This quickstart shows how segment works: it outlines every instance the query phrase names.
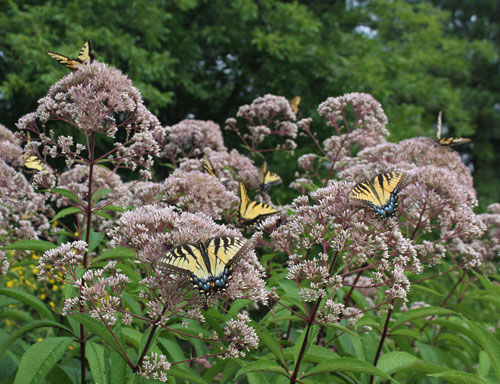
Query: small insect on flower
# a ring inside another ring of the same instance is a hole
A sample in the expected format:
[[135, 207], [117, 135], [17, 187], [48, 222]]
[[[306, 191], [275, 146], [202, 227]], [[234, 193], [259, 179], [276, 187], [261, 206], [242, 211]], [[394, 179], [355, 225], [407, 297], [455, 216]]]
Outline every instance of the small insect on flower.
[[240, 257], [252, 247], [252, 242], [242, 237], [236, 236], [220, 236], [209, 239], [204, 242], [198, 241], [196, 244], [192, 243], [184, 243], [168, 251], [165, 256], [159, 258], [157, 265], [160, 270], [167, 273], [176, 273], [182, 275], [188, 276], [194, 288], [199, 290], [199, 294], [205, 294], [206, 304], [208, 307], [208, 298], [218, 292], [225, 292], [232, 277], [233, 265]]
[[295, 96], [294, 98], [290, 100], [290, 104], [295, 115], [297, 115], [299, 112], [299, 106], [301, 102], [301, 97], [299, 96]]
[[398, 193], [405, 186], [408, 176], [405, 172], [398, 171], [377, 174], [374, 178], [365, 180], [355, 185], [352, 189], [349, 196], [351, 203], [370, 207], [378, 215], [383, 219], [394, 216], [398, 205]]
[[73, 59], [63, 55], [47, 50], [47, 54], [54, 58], [58, 62], [68, 68], [72, 70], [76, 70], [82, 65], [93, 62], [95, 57], [94, 53], [92, 51], [92, 43], [90, 39], [85, 42], [80, 51], [77, 58]]

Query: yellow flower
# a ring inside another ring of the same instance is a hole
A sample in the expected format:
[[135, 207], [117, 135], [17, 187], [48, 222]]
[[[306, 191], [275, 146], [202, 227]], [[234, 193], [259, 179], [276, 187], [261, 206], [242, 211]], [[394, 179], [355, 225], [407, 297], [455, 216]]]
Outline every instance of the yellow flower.
[[44, 293], [43, 292], [40, 296], [41, 301], [42, 300], [46, 300], [44, 299], [48, 296]]
[[39, 272], [39, 270], [35, 268], [34, 270], [33, 268], [33, 273], [36, 274], [40, 273]]
[[49, 305], [50, 307], [55, 308], [55, 303], [51, 301], [50, 300]]
[[8, 281], [6, 285], [7, 285], [8, 288], [10, 288], [14, 287], [14, 280], [9, 280], [11, 281]]
[[43, 338], [38, 338], [37, 341], [39, 342], [43, 341]]
[[77, 237], [79, 236], [79, 232], [77, 230], [75, 233], [74, 231], [74, 236]]
[[74, 349], [75, 348], [71, 345], [69, 345], [68, 348], [70, 351]]
[[59, 290], [59, 286], [58, 285], [54, 285], [52, 288], [53, 291], [55, 291]]

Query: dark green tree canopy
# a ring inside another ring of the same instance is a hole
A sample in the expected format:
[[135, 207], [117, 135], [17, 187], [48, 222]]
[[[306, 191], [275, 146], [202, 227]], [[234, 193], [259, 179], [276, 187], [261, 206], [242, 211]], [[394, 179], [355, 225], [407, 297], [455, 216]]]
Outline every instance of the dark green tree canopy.
[[[477, 187], [482, 205], [499, 200], [500, 176], [496, 152], [500, 134], [498, 53], [499, 19], [498, 4], [443, 0], [434, 3], [378, 0], [355, 2], [345, 1], [300, 3], [274, 0], [239, 0], [230, 2], [217, 0], [141, 1], [69, 1], [56, 0], [51, 2], [29, 1], [20, 3], [7, 1], [0, 4], [0, 77], [0, 122], [12, 128], [20, 116], [36, 108], [37, 100], [45, 94], [49, 86], [68, 71], [44, 53], [48, 49], [74, 57], [86, 39], [92, 38], [98, 59], [117, 67], [127, 74], [141, 91], [148, 107], [158, 116], [162, 124], [174, 124], [185, 118], [210, 119], [222, 124], [227, 117], [233, 116], [239, 106], [267, 92], [291, 97], [302, 95], [302, 114], [316, 117], [318, 129], [324, 126], [314, 110], [327, 97], [350, 92], [368, 92], [382, 103], [390, 122], [391, 140], [432, 134], [438, 111], [443, 111], [445, 135], [471, 135], [474, 144], [462, 148], [474, 168]], [[331, 135], [320, 131], [320, 138]]]

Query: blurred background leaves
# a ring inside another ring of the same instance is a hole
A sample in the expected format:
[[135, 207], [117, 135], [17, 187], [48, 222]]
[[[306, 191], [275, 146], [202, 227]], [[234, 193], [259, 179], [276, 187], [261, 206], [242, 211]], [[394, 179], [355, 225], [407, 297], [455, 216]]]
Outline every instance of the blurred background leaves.
[[[467, 136], [472, 138], [472, 144], [457, 147], [472, 170], [481, 208], [500, 199], [500, 75], [499, 70], [500, 6], [497, 0], [474, 2], [463, 0], [407, 1], [398, 0], [310, 1], [306, 5], [295, 1], [263, 0], [237, 0], [119, 1], [115, 0], [43, 1], [18, 2], [5, 0], [0, 3], [0, 85], [0, 122], [13, 130], [19, 117], [36, 109], [38, 99], [46, 94], [48, 87], [67, 73], [67, 69], [58, 64], [44, 52], [49, 49], [74, 58], [84, 41], [91, 37], [98, 60], [120, 68], [141, 91], [148, 107], [164, 125], [172, 125], [185, 118], [208, 119], [223, 125], [226, 118], [234, 116], [239, 106], [267, 93], [282, 95], [290, 99], [297, 95], [302, 96], [301, 116], [313, 116], [319, 138], [323, 139], [332, 135], [315, 111], [318, 104], [328, 97], [351, 92], [367, 92], [380, 101], [389, 118], [390, 140], [395, 141], [416, 136], [435, 136], [434, 128], [438, 112], [443, 110], [443, 136]], [[272, 169], [286, 173], [287, 165], [278, 154]], [[299, 148], [299, 153], [310, 152], [307, 148]]]

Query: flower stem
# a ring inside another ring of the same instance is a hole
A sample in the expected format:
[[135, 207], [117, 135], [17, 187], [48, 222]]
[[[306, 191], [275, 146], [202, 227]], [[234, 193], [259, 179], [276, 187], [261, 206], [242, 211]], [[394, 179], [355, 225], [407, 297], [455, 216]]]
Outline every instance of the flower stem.
[[[394, 298], [390, 303], [382, 334], [381, 337], [376, 354], [374, 359], [373, 366], [376, 366], [378, 362], [382, 349], [384, 342], [388, 332], [388, 328], [390, 319], [394, 305]], [[369, 384], [373, 384], [374, 379], [374, 375], [371, 375]]]

